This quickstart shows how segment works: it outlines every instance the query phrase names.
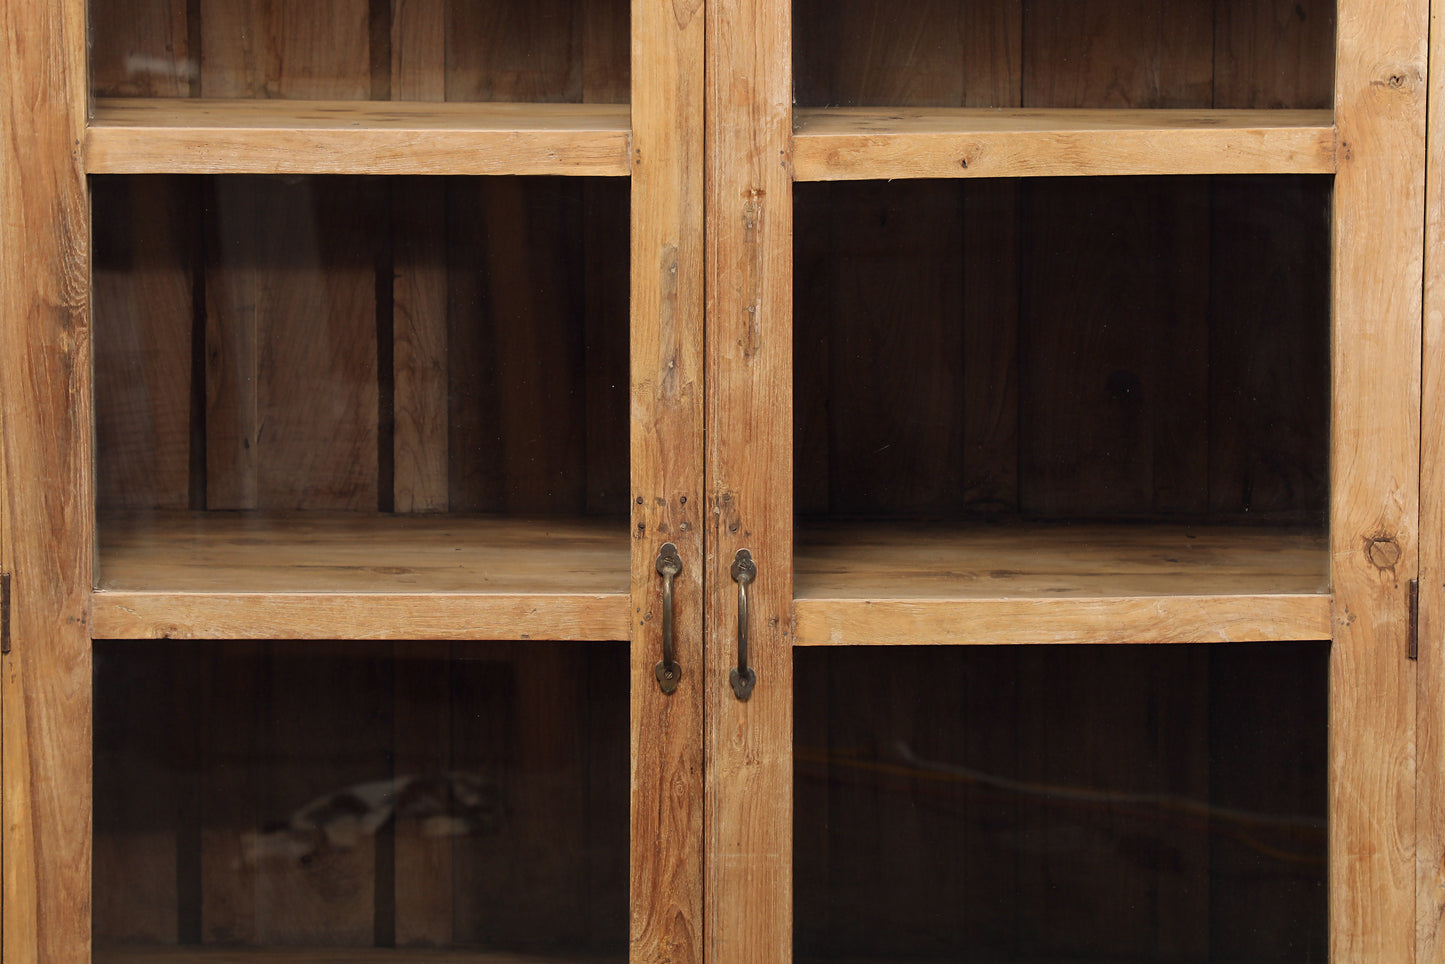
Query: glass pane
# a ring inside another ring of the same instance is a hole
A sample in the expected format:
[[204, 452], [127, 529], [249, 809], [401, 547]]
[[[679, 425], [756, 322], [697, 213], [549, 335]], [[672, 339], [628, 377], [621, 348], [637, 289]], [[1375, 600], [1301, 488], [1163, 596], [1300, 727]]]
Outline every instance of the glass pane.
[[306, 961], [386, 960], [347, 954], [369, 948], [449, 948], [545, 955], [547, 960], [625, 960], [628, 931], [629, 717], [627, 688], [595, 685], [597, 680], [627, 680], [627, 645], [620, 643], [298, 643], [124, 641], [96, 643], [94, 927], [97, 961], [203, 960], [206, 946], [326, 948]]
[[1261, 176], [798, 184], [796, 191], [795, 404], [795, 506], [801, 519], [1120, 520], [1323, 525], [1327, 504], [1329, 372], [1329, 178]]
[[[94, 177], [94, 285], [100, 580], [107, 588], [226, 589], [316, 590], [471, 590], [562, 591], [627, 593], [628, 190], [625, 181], [580, 178], [118, 177]], [[568, 546], [574, 566], [521, 568], [493, 563], [485, 576], [468, 549], [497, 548], [502, 537], [460, 524], [486, 513], [518, 547]], [[121, 545], [142, 568], [123, 569], [113, 549]]]
[[1217, 4], [1209, 0], [1093, 0], [936, 0], [900, 4], [888, 0], [793, 0], [793, 49], [796, 102], [800, 107], [877, 106], [1003, 108], [1331, 108], [1336, 10], [1333, 0], [1299, 0]]
[[1327, 643], [1126, 647], [845, 647], [796, 650], [795, 955], [799, 961], [1166, 962], [1298, 962], [1327, 960], [1326, 815]]
[[431, 0], [402, 4], [378, 3], [374, 0], [192, 0], [90, 0], [91, 86], [96, 97], [182, 97], [339, 100], [558, 102], [625, 103], [629, 100], [629, 4], [624, 0], [498, 0], [453, 4]]

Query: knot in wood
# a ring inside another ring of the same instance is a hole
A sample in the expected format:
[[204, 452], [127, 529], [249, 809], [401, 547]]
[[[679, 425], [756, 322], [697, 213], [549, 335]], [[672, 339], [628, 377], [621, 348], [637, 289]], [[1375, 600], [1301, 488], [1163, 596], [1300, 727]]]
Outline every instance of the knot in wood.
[[1367, 554], [1372, 564], [1381, 570], [1393, 568], [1398, 562], [1402, 554], [1400, 546], [1392, 537], [1377, 537], [1367, 540]]

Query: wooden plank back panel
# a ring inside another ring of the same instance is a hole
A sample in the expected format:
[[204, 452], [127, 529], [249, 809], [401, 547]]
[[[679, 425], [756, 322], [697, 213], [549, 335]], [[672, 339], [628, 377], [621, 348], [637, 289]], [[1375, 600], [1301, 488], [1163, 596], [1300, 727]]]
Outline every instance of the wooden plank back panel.
[[218, 179], [211, 202], [217, 213], [208, 242], [207, 302], [207, 507], [214, 509], [374, 509], [377, 504], [377, 369], [374, 278], [376, 231], [368, 183], [349, 179], [309, 179], [290, 183], [248, 177]]
[[98, 489], [101, 508], [187, 508], [190, 500], [191, 385], [196, 261], [193, 248], [199, 184], [181, 177], [132, 180], [101, 178], [93, 182], [94, 260], [93, 283], [96, 318], [96, 429]]
[[89, 4], [89, 30], [94, 40], [90, 49], [90, 88], [98, 96], [134, 96], [179, 97], [190, 96], [199, 76], [190, 42], [190, 28], [186, 0], [129, 0], [125, 2], [96, 2]]
[[[1327, 337], [1329, 310], [1329, 184], [1318, 178], [1273, 176], [1217, 179], [1211, 184], [1212, 228], [1208, 392], [1209, 509], [1212, 514], [1239, 517], [1293, 516], [1309, 523], [1318, 522], [1327, 503], [1330, 387]], [[1259, 337], [1261, 319], [1268, 319], [1268, 337]]]
[[1215, 0], [1213, 84], [1215, 108], [1327, 108], [1333, 105], [1332, 81], [1334, 76], [1333, 47], [1336, 24], [1335, 3], [1311, 0]]
[[342, 100], [368, 99], [372, 87], [368, 1], [362, 0], [198, 0], [200, 96], [333, 99]]
[[1084, 185], [1068, 178], [1023, 184], [1023, 293], [1021, 307], [1020, 424], [1024, 426], [1020, 456], [1020, 506], [1026, 514], [1059, 517], [1109, 517], [1203, 511], [1206, 501], [1207, 204], [1207, 184], [1201, 181], [1114, 179]]

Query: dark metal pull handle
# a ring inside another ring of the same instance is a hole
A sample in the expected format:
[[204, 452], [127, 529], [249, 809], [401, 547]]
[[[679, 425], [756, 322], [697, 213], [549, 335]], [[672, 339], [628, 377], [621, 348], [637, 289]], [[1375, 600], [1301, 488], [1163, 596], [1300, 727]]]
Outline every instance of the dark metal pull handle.
[[749, 618], [748, 586], [756, 579], [757, 568], [749, 550], [744, 548], [737, 551], [731, 570], [731, 576], [738, 585], [738, 664], [730, 673], [730, 683], [739, 701], [748, 701], [756, 682], [756, 673], [748, 666]]
[[661, 691], [666, 694], [676, 691], [681, 675], [680, 667], [675, 658], [674, 629], [674, 580], [682, 571], [682, 564], [676, 544], [669, 542], [662, 546], [657, 559], [656, 570], [663, 578], [663, 659], [655, 666], [655, 674]]

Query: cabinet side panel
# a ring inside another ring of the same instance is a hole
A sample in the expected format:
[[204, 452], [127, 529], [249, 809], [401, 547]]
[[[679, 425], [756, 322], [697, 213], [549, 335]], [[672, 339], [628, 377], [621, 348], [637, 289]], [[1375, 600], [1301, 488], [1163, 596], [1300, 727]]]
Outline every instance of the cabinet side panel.
[[1334, 201], [1334, 297], [1331, 537], [1335, 632], [1331, 654], [1330, 775], [1331, 960], [1338, 962], [1413, 961], [1415, 954], [1415, 664], [1405, 657], [1409, 634], [1408, 582], [1417, 572], [1422, 257], [1424, 248], [1425, 79], [1427, 4], [1421, 0], [1340, 0], [1336, 81], [1336, 120], [1340, 139]]
[[5, 959], [67, 962], [88, 960], [90, 935], [91, 813], [91, 656], [88, 629], [94, 541], [88, 204], [79, 151], [85, 119], [85, 4], [79, 0], [15, 0], [0, 7], [6, 41], [0, 47], [0, 145], [0, 211], [0, 369], [5, 531], [0, 559], [12, 574], [11, 652], [3, 657], [3, 854]]
[[1445, 28], [1445, 2], [1434, 0], [1431, 5], [1432, 27], [1426, 222], [1420, 513], [1419, 680], [1417, 785], [1417, 920], [1419, 961], [1425, 964], [1445, 961], [1445, 651], [1441, 645], [1445, 638]]

